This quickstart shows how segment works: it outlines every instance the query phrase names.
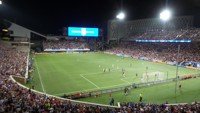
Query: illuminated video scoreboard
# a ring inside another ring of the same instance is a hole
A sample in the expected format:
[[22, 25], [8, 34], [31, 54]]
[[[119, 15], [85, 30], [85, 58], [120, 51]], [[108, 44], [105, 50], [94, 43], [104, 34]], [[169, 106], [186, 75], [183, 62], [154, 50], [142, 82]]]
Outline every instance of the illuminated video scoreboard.
[[89, 37], [98, 37], [99, 35], [99, 29], [97, 28], [92, 28], [78, 27], [68, 27], [68, 36], [74, 36]]

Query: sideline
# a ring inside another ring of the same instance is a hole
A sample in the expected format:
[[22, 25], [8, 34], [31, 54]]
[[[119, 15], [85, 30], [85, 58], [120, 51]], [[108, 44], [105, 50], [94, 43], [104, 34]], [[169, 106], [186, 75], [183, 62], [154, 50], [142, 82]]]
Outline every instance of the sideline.
[[45, 89], [44, 88], [43, 82], [42, 81], [41, 74], [40, 74], [37, 62], [36, 58], [35, 57], [35, 62], [37, 70], [39, 77], [42, 88], [43, 92], [46, 93]]

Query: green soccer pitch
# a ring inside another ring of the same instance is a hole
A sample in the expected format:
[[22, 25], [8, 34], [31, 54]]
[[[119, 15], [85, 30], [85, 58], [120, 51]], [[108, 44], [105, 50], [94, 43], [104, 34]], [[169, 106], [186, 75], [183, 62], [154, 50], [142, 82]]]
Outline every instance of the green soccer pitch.
[[[113, 55], [106, 54], [100, 53], [84, 53], [76, 54], [65, 53], [61, 54], [43, 54], [33, 55], [34, 59], [34, 65], [35, 71], [31, 75], [34, 79], [26, 85], [29, 87], [33, 86], [37, 90], [49, 94], [57, 96], [62, 96], [65, 94], [72, 94], [82, 92], [95, 91], [97, 90], [108, 89], [130, 85], [134, 83], [143, 83], [149, 81], [163, 80], [169, 78], [175, 78], [176, 74], [176, 67], [168, 65], [155, 63], [139, 60], [128, 58], [123, 58]], [[200, 79], [196, 78], [194, 81], [189, 80], [185, 81], [187, 85], [183, 85], [183, 91], [177, 93], [177, 95], [185, 95], [183, 101], [178, 97], [174, 98], [175, 83], [164, 84], [139, 88], [130, 91], [130, 92], [127, 96], [123, 96], [123, 92], [118, 92], [111, 94], [115, 97], [116, 101], [122, 102], [125, 101], [138, 101], [138, 95], [142, 92], [144, 96], [144, 101], [161, 103], [166, 101], [173, 102], [190, 102], [200, 98], [196, 93], [200, 95], [200, 89], [197, 84]], [[108, 93], [99, 97], [94, 97], [86, 99], [79, 99], [82, 101], [96, 102], [97, 103], [108, 104], [109, 100]], [[191, 69], [183, 68], [179, 67], [178, 75], [180, 76], [200, 73], [200, 71]], [[125, 70], [125, 75], [122, 74], [122, 69]], [[147, 80], [146, 74], [150, 75]], [[193, 96], [189, 99], [190, 95], [195, 95], [196, 97]], [[183, 93], [187, 91], [187, 93]]]

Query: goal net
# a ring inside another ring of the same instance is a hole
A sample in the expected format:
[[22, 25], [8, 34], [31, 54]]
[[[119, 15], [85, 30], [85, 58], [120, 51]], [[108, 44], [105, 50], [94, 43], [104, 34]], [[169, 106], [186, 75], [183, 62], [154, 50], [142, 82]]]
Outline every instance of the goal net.
[[141, 77], [141, 81], [142, 83], [147, 82], [159, 81], [162, 80], [167, 79], [167, 78], [164, 73], [165, 72], [161, 72], [157, 71], [159, 72], [147, 72], [143, 73]]

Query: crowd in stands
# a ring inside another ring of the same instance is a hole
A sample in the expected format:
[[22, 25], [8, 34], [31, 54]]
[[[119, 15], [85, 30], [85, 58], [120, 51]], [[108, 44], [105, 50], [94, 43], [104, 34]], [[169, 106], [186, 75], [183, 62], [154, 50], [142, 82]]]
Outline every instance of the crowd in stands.
[[200, 29], [196, 28], [194, 30], [194, 28], [192, 29], [187, 29], [171, 30], [167, 30], [159, 29], [149, 30], [143, 33], [136, 33], [132, 34], [130, 38], [128, 39], [141, 40], [184, 40], [182, 39], [187, 40], [193, 40], [200, 39]]
[[[107, 107], [103, 107], [98, 105], [89, 105], [80, 103], [76, 103], [76, 104], [69, 100], [64, 100], [53, 97], [48, 97], [47, 95], [43, 94], [38, 94], [34, 92], [30, 89], [23, 88], [14, 82], [7, 76], [0, 75], [0, 113], [181, 113], [199, 113], [200, 111], [200, 103], [195, 102], [191, 104], [185, 104], [183, 105], [179, 104], [175, 105], [159, 104], [151, 104], [143, 102], [133, 103], [135, 102], [121, 103], [120, 107], [116, 108], [118, 107], [113, 108], [108, 106]], [[113, 104], [116, 105], [116, 103]]]
[[62, 112], [62, 113], [66, 112], [67, 113], [81, 113], [85, 112], [86, 113], [88, 112], [92, 113], [96, 112], [98, 113], [108, 111], [108, 110], [111, 111], [111, 109], [99, 107], [100, 106], [95, 106], [95, 107], [83, 104], [73, 104], [69, 101], [67, 100], [63, 100], [52, 97], [49, 97], [43, 94], [39, 94], [35, 93], [29, 89], [23, 88], [18, 85], [11, 80], [10, 80], [8, 76], [6, 76], [0, 75], [0, 113], [48, 113], [58, 113]]
[[109, 52], [117, 54], [124, 54], [129, 55], [135, 58], [144, 57], [148, 58], [149, 59], [162, 60], [160, 61], [166, 62], [164, 61], [176, 62], [177, 58], [178, 50], [178, 45], [180, 45], [180, 51], [179, 58], [179, 62], [186, 61], [200, 62], [200, 55], [199, 50], [200, 52], [200, 47], [192, 43], [147, 43], [129, 42], [122, 42], [120, 45], [111, 49], [107, 50], [107, 52]]
[[78, 41], [74, 41], [64, 40], [60, 41], [62, 40], [46, 40], [48, 41], [44, 41], [43, 44], [43, 48], [46, 49], [62, 49], [60, 48], [65, 49], [69, 49], [67, 48], [72, 49], [80, 49], [81, 47], [81, 49], [85, 48], [89, 48], [86, 42]]
[[122, 106], [123, 106], [122, 109], [127, 112], [130, 113], [196, 113], [200, 112], [200, 108], [199, 103], [196, 102], [191, 104], [184, 104], [174, 105], [160, 104], [156, 104], [140, 103], [129, 102], [127, 103], [123, 103]]
[[3, 75], [14, 75], [23, 76], [25, 74], [25, 70], [27, 65], [27, 54], [28, 56], [27, 52], [18, 51], [17, 49], [12, 47], [8, 47], [0, 45], [0, 74]]
[[[24, 88], [20, 86], [15, 82], [11, 79], [9, 75], [16, 75], [23, 76], [25, 72], [26, 63], [27, 57], [27, 53], [18, 51], [15, 48], [2, 46], [0, 44], [0, 102], [0, 113], [145, 113], [149, 112], [154, 113], [170, 113], [187, 112], [200, 113], [200, 103], [194, 102], [196, 103], [181, 105], [177, 105], [155, 104], [149, 104], [144, 102], [132, 103], [134, 102], [122, 103], [119, 108], [115, 107], [111, 107], [107, 106], [108, 107], [97, 105], [89, 105], [81, 103], [75, 103], [69, 100], [58, 99], [54, 97], [50, 97], [44, 94], [40, 94], [35, 92], [31, 89]], [[133, 46], [131, 45], [122, 45], [116, 49], [112, 49], [112, 51], [133, 54], [132, 51], [136, 51], [137, 54], [154, 55], [155, 52], [156, 57], [160, 58], [160, 56], [157, 48], [152, 50], [150, 49], [158, 46], [154, 45], [148, 45], [147, 47], [141, 44]], [[152, 54], [148, 53], [144, 53], [148, 51], [153, 52]], [[170, 50], [166, 49], [165, 52]], [[118, 105], [115, 102], [114, 105]], [[167, 47], [162, 47], [165, 48]], [[190, 51], [193, 52], [195, 51]]]

